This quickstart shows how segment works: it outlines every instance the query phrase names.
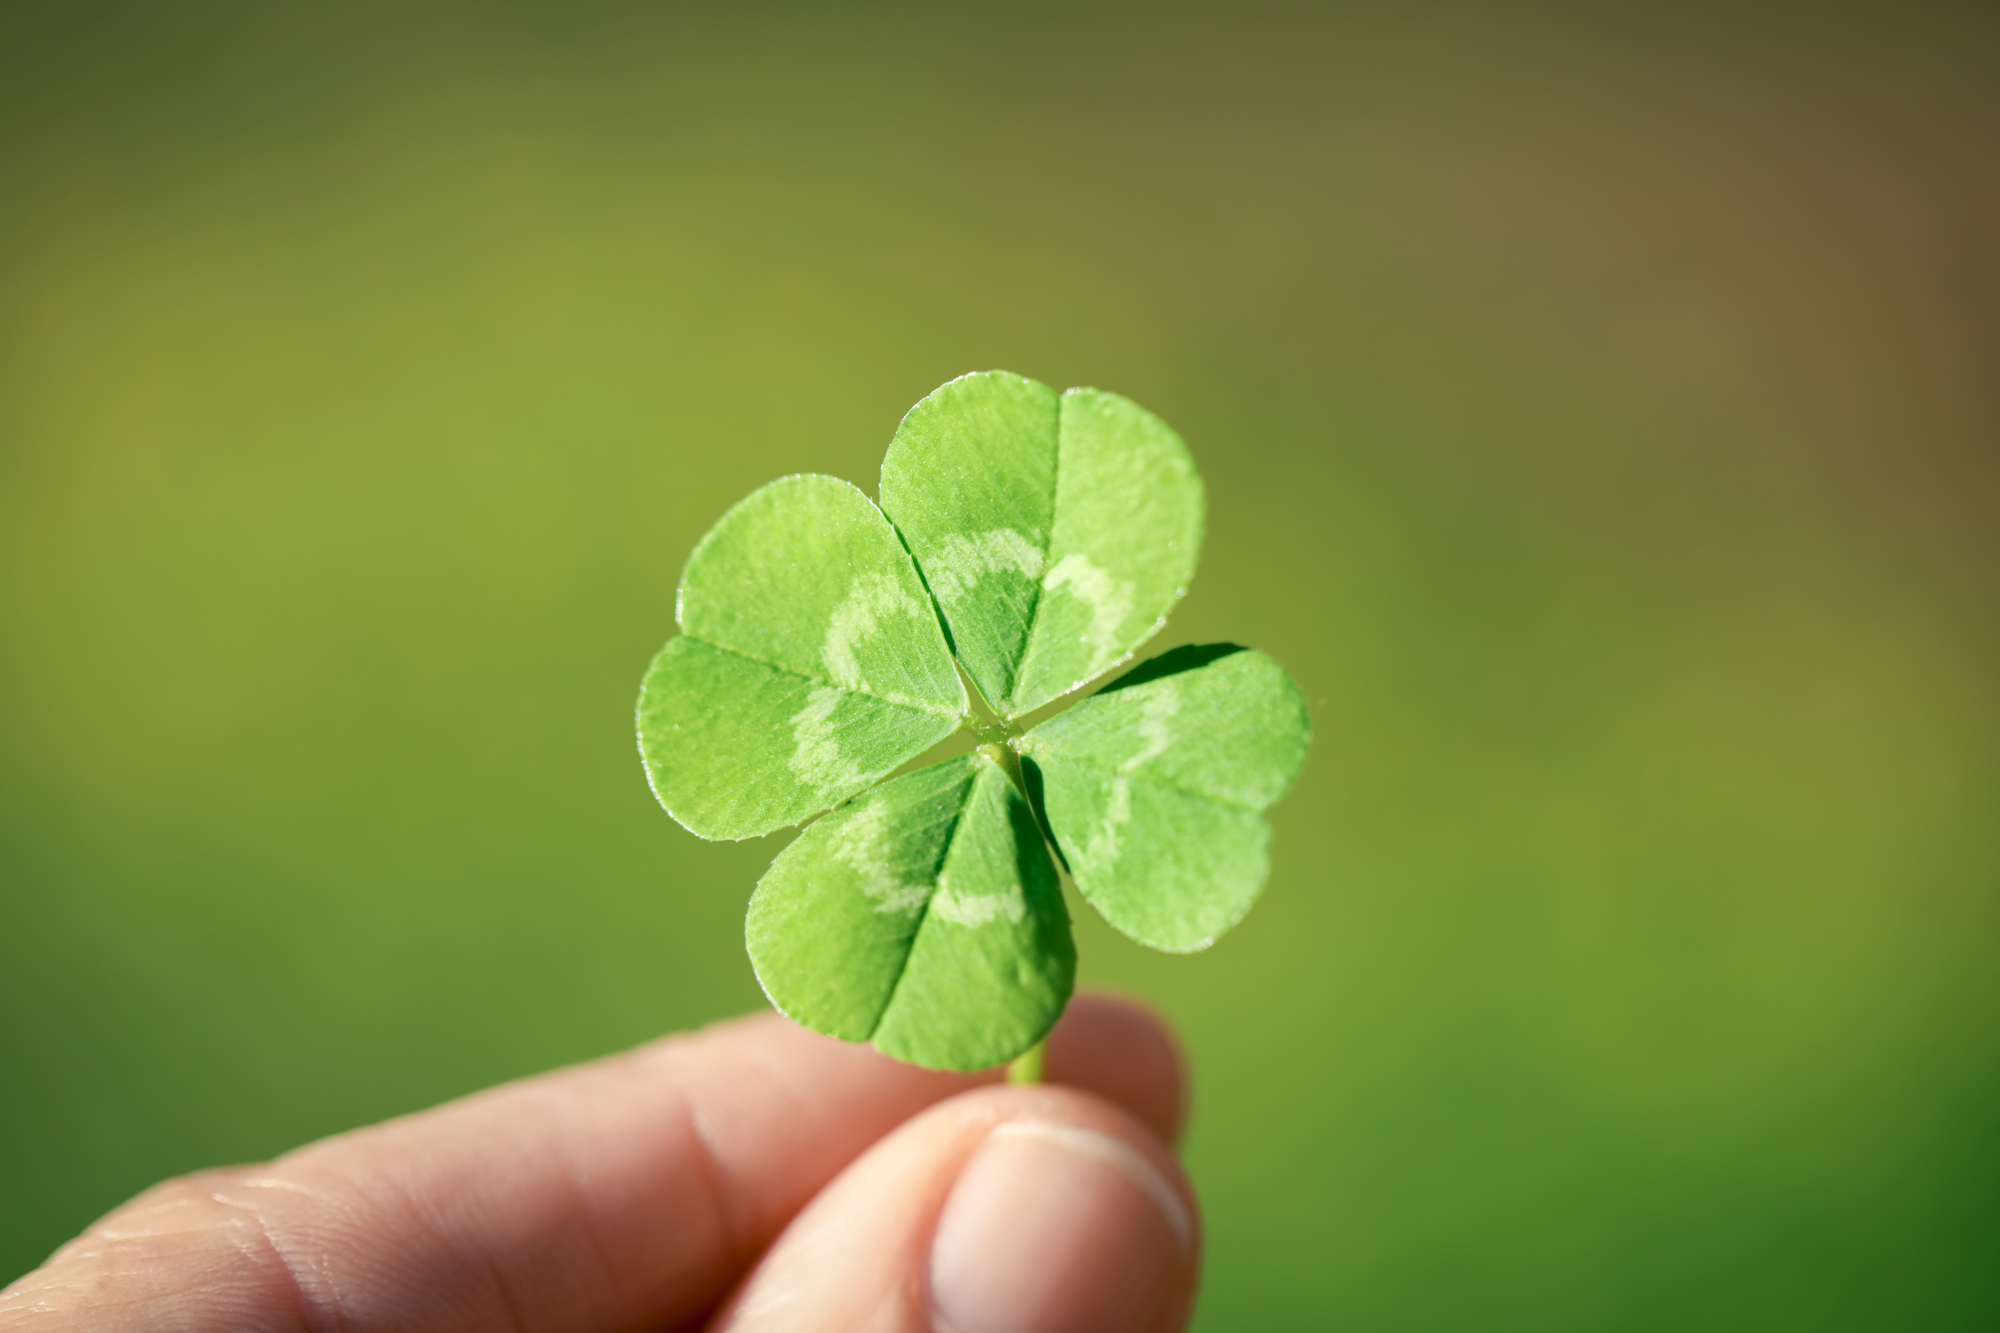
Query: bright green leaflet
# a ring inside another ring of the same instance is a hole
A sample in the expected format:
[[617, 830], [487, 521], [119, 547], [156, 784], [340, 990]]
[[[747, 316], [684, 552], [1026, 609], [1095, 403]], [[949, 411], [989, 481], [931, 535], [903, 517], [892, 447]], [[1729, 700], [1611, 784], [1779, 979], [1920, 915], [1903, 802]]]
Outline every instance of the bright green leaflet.
[[803, 474], [772, 482], [738, 504], [697, 544], [681, 580], [676, 614], [684, 635], [668, 643], [647, 672], [639, 703], [639, 735], [649, 778], [661, 802], [677, 820], [701, 837], [741, 839], [800, 822], [863, 790], [957, 729], [967, 703], [930, 601], [894, 530], [861, 491], [835, 478]]
[[883, 509], [906, 539], [948, 624], [959, 660], [988, 703], [1004, 718], [1017, 718], [1110, 670], [1159, 629], [1193, 575], [1203, 532], [1204, 501], [1201, 480], [1184, 445], [1165, 423], [1123, 397], [1092, 389], [1073, 389], [1061, 395], [1036, 382], [1004, 371], [963, 376], [934, 391], [905, 416], [883, 461], [880, 493]]
[[1017, 744], [1036, 769], [1048, 822], [1080, 891], [1119, 931], [1148, 946], [1177, 953], [1204, 949], [1245, 915], [1267, 878], [1269, 829], [1263, 813], [1285, 792], [1303, 764], [1311, 735], [1304, 700], [1280, 666], [1261, 653], [1218, 645], [1174, 650], [1146, 663], [1084, 703], [1038, 727]]
[[932, 1067], [972, 1071], [1006, 1061], [1040, 1040], [1058, 1019], [1073, 987], [1075, 953], [1056, 874], [1029, 804], [990, 758], [977, 753], [934, 765], [885, 783], [815, 823], [776, 859], [752, 899], [745, 931], [759, 980], [777, 1007], [805, 1026], [850, 1040], [870, 1040], [891, 1056]]
[[[1022, 736], [1016, 720], [1113, 669], [1156, 631], [1191, 579], [1203, 534], [1203, 485], [1183, 444], [1159, 419], [1119, 396], [1083, 388], [1061, 394], [1015, 374], [966, 375], [929, 395], [904, 418], [883, 462], [880, 509], [846, 481], [805, 474], [774, 481], [732, 508], [698, 544], [680, 581], [677, 636], [654, 658], [641, 691], [638, 730], [649, 781], [673, 817], [703, 838], [749, 838], [822, 816], [777, 857], [753, 896], [745, 933], [758, 978], [777, 1007], [804, 1025], [928, 1067], [977, 1070], [1034, 1048], [1059, 1018], [1074, 985], [1075, 955], [1050, 837], [1086, 898], [1121, 932], [1154, 947], [1183, 953], [1208, 946], [1247, 912], [1269, 870], [1267, 811], [1298, 773], [1310, 739], [1299, 691], [1270, 658], [1229, 645], [1175, 649], [1140, 665], [1077, 706]], [[889, 776], [959, 729], [984, 742], [974, 754]], [[1002, 719], [976, 716], [960, 668]]]

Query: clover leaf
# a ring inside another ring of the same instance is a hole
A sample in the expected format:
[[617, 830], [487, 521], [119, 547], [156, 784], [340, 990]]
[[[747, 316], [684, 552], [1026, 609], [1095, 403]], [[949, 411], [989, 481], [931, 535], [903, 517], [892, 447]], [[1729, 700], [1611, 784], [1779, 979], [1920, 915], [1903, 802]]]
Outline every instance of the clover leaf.
[[[813, 820], [774, 861], [751, 899], [745, 935], [756, 974], [776, 1007], [803, 1025], [929, 1067], [977, 1070], [1032, 1051], [1060, 1016], [1074, 985], [1075, 955], [1057, 861], [1112, 926], [1144, 945], [1177, 953], [1204, 949], [1248, 912], [1268, 873], [1268, 811], [1301, 769], [1311, 736], [1302, 697], [1275, 661], [1230, 643], [1173, 649], [1136, 666], [1082, 702], [1028, 729], [1021, 719], [1124, 664], [1160, 627], [1192, 577], [1203, 534], [1203, 484], [1183, 443], [1165, 423], [1123, 397], [1087, 388], [1058, 393], [1023, 376], [993, 371], [957, 378], [926, 397], [902, 421], [883, 461], [879, 508], [850, 483], [815, 474], [780, 478], [738, 503], [697, 544], [680, 581], [676, 618], [682, 632], [657, 655], [642, 684], [637, 727], [648, 779], [667, 812], [699, 837], [740, 839]], [[977, 749], [900, 775], [897, 771], [957, 731], [971, 734]]]

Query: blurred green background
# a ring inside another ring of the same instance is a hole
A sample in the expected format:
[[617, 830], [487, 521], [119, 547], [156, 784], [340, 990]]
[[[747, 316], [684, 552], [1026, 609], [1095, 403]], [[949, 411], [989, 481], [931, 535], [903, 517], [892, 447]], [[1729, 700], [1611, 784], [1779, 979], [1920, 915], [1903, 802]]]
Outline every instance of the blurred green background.
[[652, 805], [630, 735], [639, 672], [672, 628], [673, 584], [690, 545], [729, 503], [780, 472], [829, 470], [867, 487], [900, 413], [943, 379], [987, 366], [1126, 392], [1180, 428], [1210, 479], [1211, 532], [1198, 584], [1161, 643], [1231, 638], [1272, 651], [1312, 698], [1318, 742], [1305, 779], [1277, 814], [1277, 868], [1260, 910], [1206, 956], [1152, 957], [1079, 916], [1084, 978], [1150, 995], [1185, 1031], [1199, 1081], [1188, 1158], [1211, 1217], [1202, 1329], [1984, 1329], [2000, 1326], [2000, 97], [1990, 19], [1946, 11], [1297, 11], [1237, 8], [774, 10], [251, 4], [6, 6], [0, 34], [0, 1282], [158, 1176], [240, 1159], [760, 1004], [739, 938], [747, 892], [778, 844], [702, 845]]

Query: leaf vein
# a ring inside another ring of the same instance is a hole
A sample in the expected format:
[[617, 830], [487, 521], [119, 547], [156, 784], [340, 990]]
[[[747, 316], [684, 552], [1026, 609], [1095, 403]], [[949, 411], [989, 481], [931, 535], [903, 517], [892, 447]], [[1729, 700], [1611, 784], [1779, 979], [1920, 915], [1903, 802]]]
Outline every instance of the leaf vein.
[[958, 831], [976, 788], [979, 774], [976, 765], [971, 780], [967, 783], [944, 839], [944, 851], [939, 857], [929, 893], [925, 898], [909, 937], [910, 943], [897, 966], [896, 974], [889, 987], [888, 996], [869, 1031], [868, 1038], [872, 1041], [894, 1004], [925, 924], [938, 891], [938, 882], [955, 846]]
[[[1007, 692], [1010, 710], [1015, 698], [1039, 617], [1050, 554], [1053, 549], [1061, 498], [1062, 420], [1064, 396], [1057, 396], [1055, 408], [1055, 435], [1056, 443], [1050, 490], [1049, 520], [1047, 536], [1042, 546], [1041, 572], [1032, 582], [1028, 612], [1019, 648], [1011, 664]], [[1021, 714], [1009, 711], [1009, 720]]]
[[1163, 777], [1137, 772], [1124, 772], [1114, 766], [1068, 754], [1054, 749], [1043, 749], [1042, 754], [1053, 754], [1061, 760], [1112, 778], [1124, 778], [1128, 781], [1152, 784], [1198, 800], [1249, 813], [1262, 815], [1268, 808], [1215, 793], [1204, 791]]
[[683, 629], [682, 636], [711, 648], [757, 664], [776, 672], [849, 694], [870, 698], [887, 705], [943, 720], [965, 720], [962, 712], [937, 712], [914, 702], [890, 697], [870, 690], [858, 690], [825, 677], [782, 664], [732, 646], [720, 644]]

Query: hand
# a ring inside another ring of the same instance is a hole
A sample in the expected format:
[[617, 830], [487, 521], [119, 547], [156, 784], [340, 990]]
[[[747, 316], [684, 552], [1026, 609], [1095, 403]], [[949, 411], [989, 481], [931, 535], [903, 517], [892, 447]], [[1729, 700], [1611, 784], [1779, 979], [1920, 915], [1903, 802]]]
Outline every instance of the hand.
[[61, 1333], [304, 1330], [583, 1332], [690, 1328], [967, 1333], [1172, 1333], [1186, 1322], [1198, 1268], [1199, 1230], [1194, 1194], [1166, 1146], [1178, 1133], [1184, 1096], [1177, 1048], [1158, 1020], [1130, 1003], [1080, 995], [1049, 1041], [1048, 1084], [1024, 1088], [918, 1069], [800, 1029], [774, 1014], [739, 1020], [320, 1142], [265, 1165], [209, 1171], [158, 1186], [114, 1212], [0, 1295], [0, 1329]]

